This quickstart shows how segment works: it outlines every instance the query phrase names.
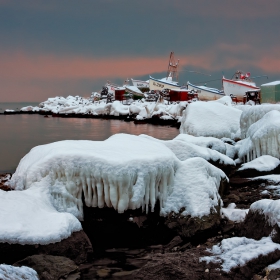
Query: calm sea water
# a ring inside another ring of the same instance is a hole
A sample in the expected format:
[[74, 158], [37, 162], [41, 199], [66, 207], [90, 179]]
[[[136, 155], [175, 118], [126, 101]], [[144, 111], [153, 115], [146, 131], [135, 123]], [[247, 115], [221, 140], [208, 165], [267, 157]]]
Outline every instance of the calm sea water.
[[[51, 117], [45, 118], [41, 115], [0, 115], [0, 173], [7, 172], [14, 172], [21, 158], [26, 154], [35, 146], [61, 140], [104, 140], [116, 133], [125, 133], [137, 135], [142, 134], [146, 134], [156, 138], [165, 140], [172, 139], [179, 134], [179, 129], [165, 126], [156, 126], [148, 124], [135, 125], [133, 122], [126, 122], [118, 120], [87, 119], [71, 118], [59, 118]], [[15, 109], [32, 104], [26, 104], [22, 106], [17, 103], [16, 104], [10, 103], [12, 107], [6, 107], [3, 109]]]

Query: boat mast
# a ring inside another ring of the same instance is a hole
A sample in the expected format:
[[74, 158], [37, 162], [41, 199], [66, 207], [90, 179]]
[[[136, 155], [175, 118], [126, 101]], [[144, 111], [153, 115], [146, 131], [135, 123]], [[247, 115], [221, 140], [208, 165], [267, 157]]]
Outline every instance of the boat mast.
[[172, 81], [176, 81], [178, 82], [179, 73], [178, 71], [179, 65], [179, 61], [178, 59], [176, 63], [175, 64], [174, 52], [172, 52], [171, 51], [170, 56], [168, 67], [167, 74], [167, 78], [170, 77], [172, 77]]

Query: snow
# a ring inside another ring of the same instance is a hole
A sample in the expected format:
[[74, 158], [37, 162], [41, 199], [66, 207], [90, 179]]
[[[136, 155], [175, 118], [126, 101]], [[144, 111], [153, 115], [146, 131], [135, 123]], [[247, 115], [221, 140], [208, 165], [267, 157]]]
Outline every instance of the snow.
[[71, 214], [58, 212], [54, 207], [52, 203], [53, 199], [50, 193], [50, 189], [44, 187], [43, 182], [39, 188], [37, 183], [27, 190], [21, 191], [11, 191], [7, 192], [0, 190], [0, 242], [6, 242], [14, 244], [42, 244], [42, 245], [61, 241], [63, 239], [68, 238], [73, 232], [82, 230], [80, 222]]
[[244, 139], [244, 138], [248, 137], [248, 130], [251, 125], [255, 123], [259, 120], [267, 113], [273, 110], [275, 110], [280, 111], [280, 105], [274, 104], [264, 104], [262, 105], [254, 106], [250, 106], [246, 107], [247, 109], [243, 111], [240, 120], [241, 138]]
[[272, 271], [270, 270], [280, 269], [280, 260], [279, 260], [273, 264], [269, 265], [266, 269], [266, 271]]
[[[178, 169], [175, 175], [174, 185], [172, 193], [168, 197], [164, 206], [161, 210], [161, 215], [165, 216], [172, 212], [179, 213], [184, 216], [190, 215], [192, 217], [198, 217], [200, 218], [213, 212], [217, 212], [217, 209], [222, 203], [219, 193], [218, 193], [221, 180], [228, 180], [225, 174], [219, 169], [209, 163], [205, 160], [200, 158], [193, 158], [182, 162], [182, 165]], [[182, 213], [179, 212], [183, 207], [184, 209]]]
[[240, 138], [240, 126], [239, 124], [242, 111], [229, 106], [224, 105], [218, 102], [202, 102], [200, 101], [189, 104], [186, 109], [183, 113], [182, 121], [181, 122], [180, 133], [189, 134], [195, 136], [201, 136], [220, 138], [226, 137], [231, 139]]
[[[230, 96], [224, 96], [216, 100], [210, 102], [218, 102], [224, 105], [228, 106], [232, 106], [232, 100]], [[217, 90], [215, 90], [219, 92], [221, 91]], [[203, 88], [202, 86], [201, 88]]]
[[239, 222], [237, 223], [244, 221], [245, 218], [249, 211], [249, 209], [234, 209], [236, 208], [236, 204], [234, 203], [230, 203], [227, 208], [222, 208], [221, 211], [221, 216], [222, 218], [226, 218], [234, 222]]
[[255, 212], [257, 212], [264, 215], [270, 226], [274, 226], [276, 223], [280, 228], [280, 200], [263, 199], [255, 202], [250, 206], [250, 211]]
[[31, 268], [24, 266], [18, 267], [9, 265], [1, 264], [0, 265], [0, 279], [3, 280], [39, 280], [39, 277], [36, 271]]
[[221, 140], [213, 137], [201, 137], [197, 136], [197, 137], [191, 135], [185, 134], [179, 134], [178, 136], [173, 139], [183, 141], [190, 143], [192, 143], [199, 146], [215, 150], [223, 154], [226, 154], [226, 147], [225, 143]]
[[272, 184], [280, 184], [280, 175], [274, 174], [270, 174], [272, 175], [257, 176], [259, 177], [250, 178], [250, 180], [263, 180], [271, 183]]
[[273, 243], [270, 237], [265, 237], [260, 240], [256, 241], [256, 240], [243, 237], [231, 237], [233, 238], [223, 239], [219, 245], [215, 245], [208, 251], [214, 255], [200, 258], [200, 261], [212, 262], [217, 263], [221, 263], [222, 270], [229, 273], [231, 269], [238, 267], [243, 266], [250, 261], [260, 256], [264, 256], [276, 250], [280, 250], [280, 244]]
[[260, 85], [263, 86], [268, 86], [279, 85], [280, 83], [280, 81], [275, 81], [268, 83]]
[[152, 212], [158, 198], [162, 208], [173, 186], [174, 175], [180, 163], [171, 150], [164, 145], [146, 138], [125, 134], [117, 134], [104, 141], [87, 141], [83, 140], [77, 141], [71, 140], [61, 141], [35, 147], [21, 160], [10, 182], [11, 186], [17, 190], [28, 189], [36, 183], [40, 185], [46, 177], [45, 185], [54, 190], [55, 204], [57, 208], [60, 200], [64, 201], [65, 209], [80, 219], [83, 217], [82, 200], [82, 192], [85, 198], [85, 204], [89, 207], [114, 207], [120, 214], [129, 209], [135, 209], [141, 207], [148, 212], [150, 204]]
[[[175, 154], [177, 158], [183, 161], [190, 158], [199, 157], [204, 159], [208, 161], [216, 162], [220, 164], [231, 166], [235, 166], [235, 162], [227, 156], [216, 151], [217, 150], [212, 150], [208, 148], [194, 144], [197, 141], [191, 137], [184, 137], [189, 135], [184, 135], [181, 137], [177, 137], [172, 140], [159, 140], [150, 136], [144, 135], [140, 135], [140, 137], [144, 137], [163, 144], [171, 150]], [[207, 145], [207, 139], [198, 139], [197, 143], [199, 143], [203, 145]], [[184, 139], [183, 141], [176, 139]], [[186, 141], [190, 138], [190, 142]], [[197, 136], [193, 138], [198, 138]]]
[[277, 158], [273, 157], [269, 155], [263, 155], [247, 163], [243, 164], [242, 165], [238, 170], [239, 171], [249, 169], [254, 169], [258, 171], [270, 171], [275, 169], [279, 164], [280, 166], [280, 160]]
[[243, 140], [240, 144], [241, 146], [238, 154], [239, 158], [244, 160], [250, 161], [254, 159], [263, 155], [269, 155], [280, 159], [280, 111], [272, 110], [267, 113], [260, 119], [256, 122], [252, 124], [249, 128], [247, 132], [247, 138]]

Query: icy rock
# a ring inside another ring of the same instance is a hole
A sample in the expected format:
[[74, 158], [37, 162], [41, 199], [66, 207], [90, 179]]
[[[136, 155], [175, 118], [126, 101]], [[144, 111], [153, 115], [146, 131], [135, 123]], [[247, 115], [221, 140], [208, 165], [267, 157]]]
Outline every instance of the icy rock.
[[249, 128], [247, 132], [247, 138], [239, 142], [239, 151], [238, 155], [240, 159], [247, 162], [252, 160], [263, 155], [269, 155], [280, 159], [280, 111], [272, 110], [266, 114], [260, 119], [256, 122], [252, 124]]
[[241, 138], [243, 139], [248, 137], [248, 130], [250, 126], [258, 121], [267, 113], [273, 110], [275, 110], [280, 111], [280, 105], [274, 104], [263, 104], [265, 105], [255, 106], [249, 106], [245, 108], [247, 109], [243, 111], [240, 118], [240, 122]]
[[3, 280], [12, 280], [10, 279], [17, 280], [21, 280], [25, 279], [32, 280], [40, 280], [36, 271], [29, 267], [24, 266], [18, 267], [9, 265], [1, 264], [0, 265], [0, 279]]
[[235, 139], [240, 138], [240, 118], [242, 111], [229, 106], [227, 106], [217, 102], [195, 102], [190, 104], [189, 104], [183, 114], [181, 122], [180, 133], [185, 134], [189, 134], [195, 136], [202, 136], [219, 138], [220, 139], [224, 137]]
[[236, 174], [243, 177], [253, 177], [270, 174], [276, 174], [280, 173], [280, 160], [277, 158], [273, 157], [269, 155], [263, 155], [249, 162], [244, 164], [238, 169]]
[[184, 161], [177, 171], [175, 176], [173, 192], [168, 197], [164, 207], [161, 210], [161, 215], [165, 216], [166, 219], [165, 224], [170, 228], [177, 231], [180, 236], [187, 237], [193, 236], [197, 232], [213, 227], [220, 220], [220, 208], [222, 205], [222, 201], [219, 192], [222, 192], [224, 186], [228, 180], [225, 174], [219, 169], [215, 167], [202, 158], [193, 158]]
[[164, 145], [143, 137], [123, 134], [117, 134], [104, 141], [62, 141], [35, 147], [21, 160], [10, 183], [13, 188], [20, 190], [29, 188], [35, 184], [39, 186], [42, 184], [50, 189], [53, 197], [53, 203], [60, 212], [70, 212], [81, 220], [83, 217], [82, 192], [85, 199], [86, 207], [114, 207], [119, 213], [123, 213], [126, 209], [133, 209], [140, 208], [153, 211], [156, 201], [159, 200], [162, 208], [173, 186], [174, 175], [180, 163], [173, 153]]

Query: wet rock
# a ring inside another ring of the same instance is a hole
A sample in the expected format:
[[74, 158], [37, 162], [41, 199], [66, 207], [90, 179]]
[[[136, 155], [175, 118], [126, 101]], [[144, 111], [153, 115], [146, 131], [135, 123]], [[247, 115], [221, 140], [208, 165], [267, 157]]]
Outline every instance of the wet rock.
[[13, 263], [32, 255], [38, 254], [42, 254], [60, 256], [64, 256], [72, 260], [77, 264], [80, 264], [87, 261], [88, 258], [93, 252], [91, 244], [87, 236], [83, 231], [79, 231], [74, 233], [68, 238], [58, 242], [46, 245], [25, 245], [4, 243], [0, 243], [0, 263], [12, 264]]
[[194, 236], [194, 235], [202, 233], [203, 231], [211, 229], [218, 226], [220, 223], [220, 219], [219, 210], [216, 212], [213, 211], [210, 215], [201, 217], [202, 218], [187, 216], [182, 216], [179, 214], [170, 213], [166, 218], [165, 223], [167, 227], [171, 229], [179, 235], [180, 237], [185, 238], [189, 238]]
[[44, 255], [33, 255], [15, 263], [14, 266], [27, 266], [32, 268], [38, 273], [40, 280], [54, 280], [63, 278], [65, 279], [69, 279], [71, 274], [71, 279], [80, 279], [80, 276], [78, 272], [78, 268], [76, 264], [71, 260], [65, 257], [60, 256]]

